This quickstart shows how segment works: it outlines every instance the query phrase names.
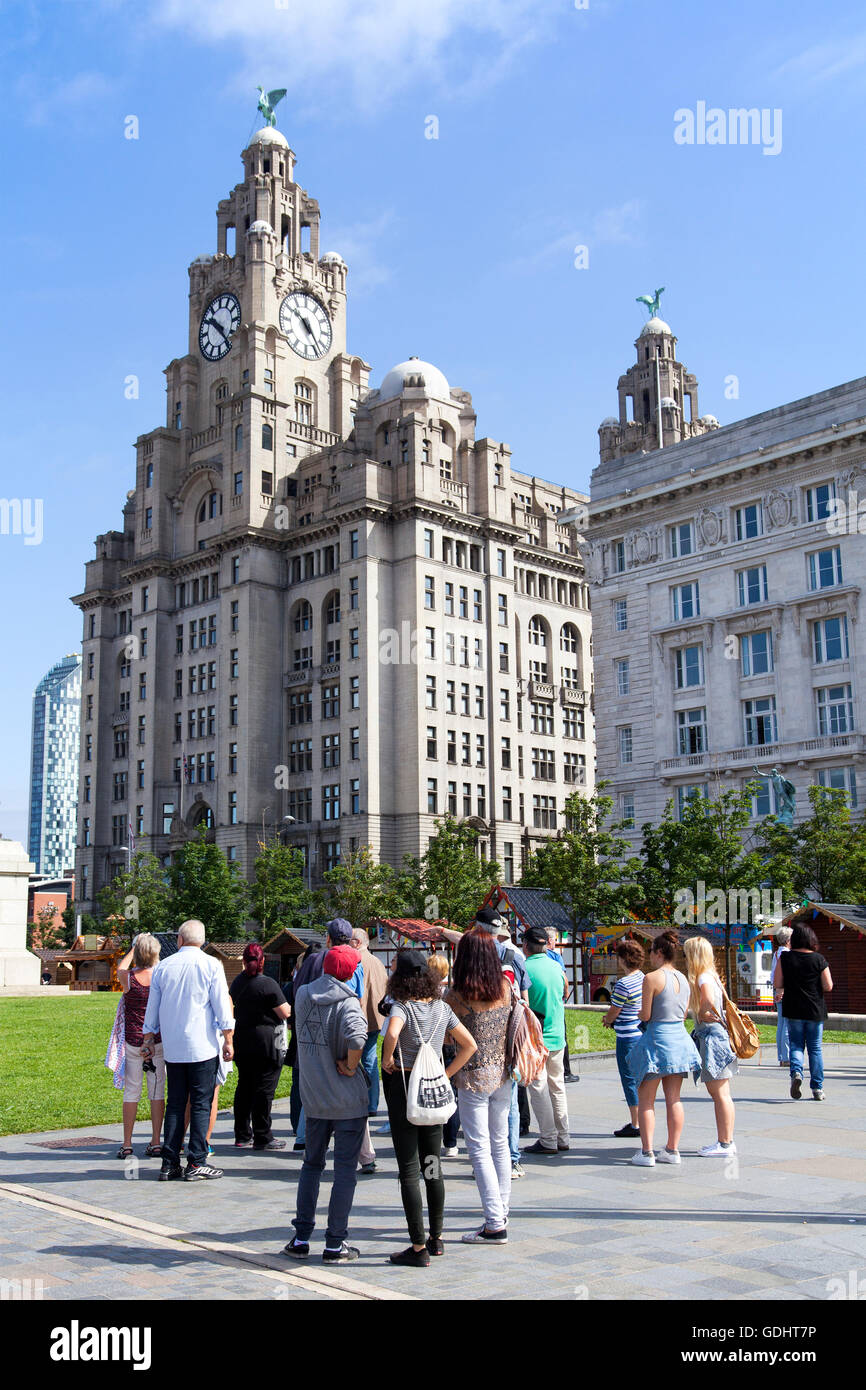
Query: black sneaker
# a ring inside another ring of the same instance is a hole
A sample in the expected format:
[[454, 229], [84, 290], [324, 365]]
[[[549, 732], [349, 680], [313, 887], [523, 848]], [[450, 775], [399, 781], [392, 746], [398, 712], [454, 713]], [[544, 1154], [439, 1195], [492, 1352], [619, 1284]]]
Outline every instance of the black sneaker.
[[640, 1138], [640, 1133], [639, 1128], [635, 1127], [630, 1122], [618, 1130], [613, 1132], [614, 1137], [627, 1138]]
[[274, 1138], [264, 1144], [254, 1143], [252, 1147], [256, 1151], [277, 1151], [285, 1149], [287, 1145], [285, 1140]]
[[558, 1148], [549, 1148], [544, 1146], [539, 1139], [532, 1145], [522, 1150], [523, 1154], [527, 1154], [549, 1156], [557, 1156]]
[[389, 1259], [392, 1264], [396, 1265], [423, 1268], [429, 1267], [430, 1261], [430, 1255], [426, 1247], [420, 1251], [416, 1251], [411, 1245], [402, 1252], [390, 1255]]
[[293, 1151], [305, 1151], [305, 1142], [295, 1142], [293, 1145]]
[[508, 1242], [507, 1227], [497, 1231], [490, 1231], [484, 1226], [473, 1232], [465, 1234], [461, 1237], [463, 1243], [472, 1244], [476, 1243], [503, 1244]]
[[294, 1237], [291, 1241], [284, 1246], [282, 1253], [290, 1257], [298, 1259], [304, 1259], [309, 1257], [310, 1251], [310, 1247], [309, 1242], [303, 1242]]
[[183, 1178], [183, 1169], [179, 1164], [174, 1166], [169, 1163], [164, 1162], [158, 1175], [158, 1181], [165, 1182], [165, 1181], [178, 1180]]
[[353, 1261], [359, 1258], [360, 1252], [357, 1248], [349, 1246], [346, 1242], [343, 1242], [339, 1250], [330, 1250], [327, 1248], [323, 1251], [322, 1260], [326, 1263], [345, 1263]]
[[790, 1092], [791, 1097], [795, 1099], [801, 1098], [802, 1077], [798, 1076], [794, 1076], [791, 1081]]
[[186, 1182], [216, 1179], [223, 1177], [223, 1171], [207, 1164], [188, 1164], [184, 1177]]

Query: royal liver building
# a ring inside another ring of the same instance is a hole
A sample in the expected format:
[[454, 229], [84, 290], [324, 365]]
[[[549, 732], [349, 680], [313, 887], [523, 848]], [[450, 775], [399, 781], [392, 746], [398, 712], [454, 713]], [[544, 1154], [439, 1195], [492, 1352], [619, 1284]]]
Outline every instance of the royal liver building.
[[304, 850], [313, 883], [351, 849], [369, 844], [384, 861], [423, 851], [438, 816], [472, 817], [484, 852], [514, 878], [534, 839], [556, 833], [570, 792], [593, 785], [589, 592], [573, 526], [559, 519], [585, 501], [579, 494], [512, 469], [508, 447], [476, 434], [471, 397], [428, 363], [409, 357], [369, 389], [369, 365], [346, 349], [347, 266], [337, 253], [320, 254], [319, 205], [295, 182], [295, 156], [283, 135], [268, 125], [243, 150], [244, 179], [217, 207], [216, 251], [196, 257], [189, 268], [189, 337], [184, 352], [167, 366], [167, 420], [137, 441], [135, 486], [126, 496], [122, 528], [99, 536], [78, 604], [84, 620], [77, 886], [82, 908], [142, 844], [166, 860], [202, 822], [227, 855], [248, 872], [260, 841], [279, 832]]

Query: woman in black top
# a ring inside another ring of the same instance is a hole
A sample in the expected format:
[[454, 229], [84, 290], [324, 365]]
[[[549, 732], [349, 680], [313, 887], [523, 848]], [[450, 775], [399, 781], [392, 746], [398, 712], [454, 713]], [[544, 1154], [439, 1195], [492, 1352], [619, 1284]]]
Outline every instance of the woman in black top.
[[271, 1107], [285, 1056], [282, 1021], [288, 1018], [290, 1009], [277, 982], [263, 974], [264, 954], [259, 943], [250, 942], [243, 951], [244, 970], [232, 983], [229, 991], [233, 1002], [235, 1015], [234, 1058], [238, 1075], [233, 1107], [236, 1148], [252, 1148], [256, 1150], [274, 1150], [286, 1148], [285, 1141], [273, 1138], [271, 1127]]
[[827, 1016], [826, 995], [834, 988], [827, 960], [818, 951], [818, 940], [812, 928], [804, 924], [798, 924], [793, 927], [789, 951], [779, 954], [772, 984], [776, 992], [782, 991], [782, 1012], [788, 1023], [790, 1054], [791, 1097], [800, 1099], [804, 1068], [804, 1050], [808, 1051], [810, 1080], [813, 1100], [824, 1101], [822, 1039], [824, 1023]]

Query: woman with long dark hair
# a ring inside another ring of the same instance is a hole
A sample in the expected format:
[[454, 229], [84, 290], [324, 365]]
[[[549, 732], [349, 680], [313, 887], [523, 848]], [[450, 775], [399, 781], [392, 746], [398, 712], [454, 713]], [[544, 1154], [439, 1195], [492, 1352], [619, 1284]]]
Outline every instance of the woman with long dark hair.
[[455, 1076], [460, 1119], [484, 1213], [484, 1225], [461, 1238], [468, 1243], [506, 1244], [511, 1190], [512, 1162], [508, 1139], [508, 1124], [511, 1101], [511, 1082], [505, 1062], [506, 1036], [513, 995], [493, 938], [488, 933], [468, 932], [459, 941], [452, 974], [452, 987], [445, 1000], [475, 1041], [477, 1050]]
[[824, 1101], [824, 1076], [822, 1042], [824, 1023], [827, 1016], [826, 996], [834, 987], [827, 959], [818, 950], [819, 942], [813, 929], [806, 924], [797, 923], [793, 926], [789, 950], [778, 955], [773, 982], [774, 990], [782, 992], [782, 1012], [787, 1021], [790, 1058], [790, 1096], [795, 1099], [800, 1099], [804, 1070], [804, 1052], [808, 1052], [811, 1091], [813, 1100]]
[[[425, 953], [412, 949], [398, 952], [386, 990], [391, 1003], [382, 1051], [382, 1069], [392, 1140], [397, 1160], [401, 1196], [412, 1243], [407, 1250], [389, 1256], [392, 1264], [427, 1267], [431, 1257], [444, 1254], [442, 1235], [445, 1190], [441, 1167], [442, 1125], [415, 1125], [407, 1119], [406, 1106], [409, 1077], [422, 1040], [441, 1056], [446, 1037], [456, 1050], [445, 1069], [448, 1076], [454, 1075], [475, 1052], [476, 1043], [441, 997], [440, 978], [430, 970]], [[425, 1237], [421, 1182], [422, 1174], [426, 1191], [430, 1237]]]
[[285, 1056], [285, 1049], [282, 1043], [283, 1021], [289, 1017], [290, 1009], [278, 984], [264, 973], [264, 953], [258, 942], [250, 942], [243, 950], [243, 972], [235, 978], [229, 989], [235, 1013], [234, 1057], [238, 1074], [233, 1109], [236, 1148], [252, 1148], [256, 1150], [274, 1150], [286, 1148], [285, 1141], [274, 1138], [271, 1126], [271, 1107]]

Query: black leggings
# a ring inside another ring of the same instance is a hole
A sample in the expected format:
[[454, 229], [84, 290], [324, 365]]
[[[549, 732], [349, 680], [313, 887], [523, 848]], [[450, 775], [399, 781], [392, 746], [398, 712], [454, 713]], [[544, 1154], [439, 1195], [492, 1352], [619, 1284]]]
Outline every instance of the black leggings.
[[445, 1189], [441, 1166], [442, 1126], [420, 1126], [410, 1123], [406, 1117], [406, 1097], [402, 1072], [398, 1069], [391, 1073], [383, 1071], [384, 1089], [391, 1131], [391, 1138], [398, 1164], [400, 1190], [411, 1242], [415, 1245], [424, 1245], [426, 1237], [420, 1184], [423, 1175], [426, 1192], [430, 1236], [438, 1238], [442, 1232], [444, 1213]]

